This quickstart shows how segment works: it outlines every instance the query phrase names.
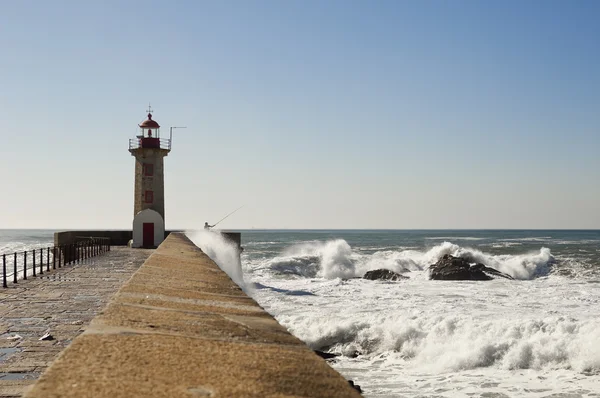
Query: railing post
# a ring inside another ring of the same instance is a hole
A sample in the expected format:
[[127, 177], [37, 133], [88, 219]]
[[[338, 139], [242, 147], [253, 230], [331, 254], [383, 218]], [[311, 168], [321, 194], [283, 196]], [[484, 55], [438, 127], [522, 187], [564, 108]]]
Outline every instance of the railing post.
[[[40, 249], [40, 275], [43, 275], [43, 249]], [[34, 251], [34, 257], [35, 255], [35, 249]]]
[[3, 259], [3, 287], [6, 288], [8, 287], [7, 283], [6, 266], [6, 254], [4, 254], [2, 255]]
[[17, 283], [18, 272], [17, 263], [17, 254], [15, 251], [14, 256], [14, 262], [13, 266], [14, 268], [13, 279], [13, 283]]
[[50, 249], [48, 246], [47, 251], [47, 271], [50, 271]]
[[24, 278], [22, 279], [27, 280], [27, 253], [25, 250], [24, 255]]
[[56, 256], [57, 250], [56, 246], [53, 246], [52, 250], [53, 252], [53, 269], [56, 269]]
[[36, 254], [35, 250], [36, 249], [32, 250], [33, 261], [32, 264], [33, 276], [36, 276]]

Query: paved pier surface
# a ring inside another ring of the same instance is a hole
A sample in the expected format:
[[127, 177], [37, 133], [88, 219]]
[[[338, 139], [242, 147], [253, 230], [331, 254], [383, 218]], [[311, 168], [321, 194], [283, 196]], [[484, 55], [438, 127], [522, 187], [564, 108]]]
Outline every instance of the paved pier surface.
[[124, 286], [84, 333], [77, 337], [42, 376], [25, 397], [31, 398], [84, 397], [106, 398], [131, 397], [360, 397], [359, 393], [321, 358], [279, 324], [236, 285], [199, 249], [182, 234], [171, 234]]
[[[123, 247], [113, 247], [110, 251], [96, 257], [46, 273], [41, 277], [30, 277], [27, 281], [21, 280], [16, 285], [10, 284], [8, 289], [0, 289], [0, 397], [21, 397], [28, 386], [34, 383], [41, 374], [67, 345], [81, 332], [106, 304], [110, 298], [141, 265], [154, 250], [136, 250]], [[47, 330], [51, 333], [53, 340], [39, 341]], [[8, 339], [16, 335], [22, 336], [14, 340]]]

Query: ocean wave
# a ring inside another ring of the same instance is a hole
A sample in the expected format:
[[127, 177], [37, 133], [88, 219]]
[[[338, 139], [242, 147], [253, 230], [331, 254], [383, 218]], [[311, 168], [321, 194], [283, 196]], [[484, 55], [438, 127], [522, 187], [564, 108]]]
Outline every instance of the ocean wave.
[[348, 356], [363, 355], [370, 357], [384, 353], [393, 352], [405, 361], [410, 361], [411, 365], [435, 372], [455, 371], [494, 366], [505, 370], [553, 368], [573, 369], [582, 372], [600, 373], [600, 347], [597, 330], [600, 326], [600, 320], [579, 321], [564, 317], [522, 320], [503, 319], [484, 321], [458, 316], [424, 318], [395, 316], [381, 317], [375, 315], [368, 319], [334, 319], [312, 318], [313, 324], [303, 318], [297, 322], [292, 319], [281, 319], [285, 326], [314, 349], [327, 350]]
[[31, 243], [32, 242], [12, 241], [14, 242], [9, 242], [5, 244], [0, 245], [0, 254], [12, 254], [16, 252], [19, 253], [26, 251], [37, 250], [35, 249], [45, 248], [53, 246], [53, 241], [46, 241]]
[[277, 273], [298, 275], [306, 277], [322, 277], [328, 279], [362, 277], [367, 271], [382, 268], [400, 273], [425, 270], [445, 254], [461, 257], [471, 262], [481, 263], [510, 275], [515, 278], [525, 280], [548, 274], [555, 260], [548, 248], [542, 248], [537, 252], [518, 254], [495, 255], [486, 253], [479, 250], [461, 246], [448, 242], [444, 242], [433, 247], [428, 250], [380, 250], [368, 255], [354, 250], [346, 241], [341, 239], [323, 242], [319, 241], [307, 242], [289, 247], [281, 255], [266, 261], [263, 266], [272, 270]]
[[441, 237], [426, 237], [423, 239], [430, 240], [460, 240], [477, 241], [490, 239], [491, 238], [481, 237], [469, 237], [449, 236], [443, 236]]
[[202, 230], [186, 231], [186, 236], [209, 257], [243, 290], [248, 291], [248, 287], [245, 283], [242, 270], [239, 253], [236, 245], [217, 232]]
[[306, 277], [313, 278], [318, 275], [320, 258], [317, 256], [311, 256], [297, 257], [291, 256], [282, 258], [277, 257], [267, 261], [266, 266], [273, 271], [282, 274], [291, 274]]
[[544, 237], [535, 237], [517, 238], [513, 238], [499, 239], [499, 241], [505, 241], [512, 242], [510, 241], [523, 242], [543, 242], [552, 239], [552, 237], [548, 236]]
[[557, 240], [553, 242], [554, 244], [565, 245], [594, 245], [600, 243], [600, 240], [596, 240], [590, 239], [588, 240]]

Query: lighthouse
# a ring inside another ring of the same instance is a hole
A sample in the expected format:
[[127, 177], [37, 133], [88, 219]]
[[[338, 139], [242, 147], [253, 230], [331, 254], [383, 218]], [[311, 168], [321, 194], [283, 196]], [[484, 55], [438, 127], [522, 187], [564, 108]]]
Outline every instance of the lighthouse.
[[164, 193], [164, 159], [171, 150], [171, 138], [160, 138], [160, 125], [153, 118], [151, 109], [149, 106], [147, 118], [139, 124], [139, 132], [135, 139], [129, 139], [129, 151], [135, 158], [135, 178], [134, 201], [133, 236], [132, 247], [145, 247], [149, 248], [156, 247], [164, 240], [165, 232]]

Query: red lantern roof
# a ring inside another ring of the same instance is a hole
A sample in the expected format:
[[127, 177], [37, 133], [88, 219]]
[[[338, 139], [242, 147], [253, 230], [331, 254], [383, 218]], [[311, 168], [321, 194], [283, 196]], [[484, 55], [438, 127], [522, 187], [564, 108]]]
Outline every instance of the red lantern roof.
[[148, 119], [139, 124], [139, 127], [144, 128], [160, 128], [160, 126], [156, 121], [152, 120], [152, 114], [150, 113], [148, 113]]

